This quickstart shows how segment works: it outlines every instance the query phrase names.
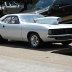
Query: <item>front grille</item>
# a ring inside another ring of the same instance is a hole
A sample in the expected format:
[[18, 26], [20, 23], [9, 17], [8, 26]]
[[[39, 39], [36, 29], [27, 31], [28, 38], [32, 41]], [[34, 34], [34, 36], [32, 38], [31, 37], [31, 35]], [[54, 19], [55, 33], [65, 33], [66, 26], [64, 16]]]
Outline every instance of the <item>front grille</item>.
[[48, 34], [51, 35], [57, 35], [68, 34], [72, 34], [72, 28], [67, 28], [63, 29], [49, 29]]

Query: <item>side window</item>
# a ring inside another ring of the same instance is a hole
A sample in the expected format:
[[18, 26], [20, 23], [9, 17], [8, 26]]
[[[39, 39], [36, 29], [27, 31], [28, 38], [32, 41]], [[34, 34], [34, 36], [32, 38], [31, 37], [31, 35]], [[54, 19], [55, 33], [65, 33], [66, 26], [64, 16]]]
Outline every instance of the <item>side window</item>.
[[8, 2], [6, 2], [7, 6], [10, 6], [10, 3]]
[[11, 21], [11, 16], [9, 16], [5, 18], [2, 20], [2, 22], [7, 23], [9, 24]]
[[20, 23], [18, 17], [16, 16], [12, 16], [11, 24], [19, 24]]
[[16, 5], [18, 4], [13, 1], [10, 2], [11, 6], [18, 6]]

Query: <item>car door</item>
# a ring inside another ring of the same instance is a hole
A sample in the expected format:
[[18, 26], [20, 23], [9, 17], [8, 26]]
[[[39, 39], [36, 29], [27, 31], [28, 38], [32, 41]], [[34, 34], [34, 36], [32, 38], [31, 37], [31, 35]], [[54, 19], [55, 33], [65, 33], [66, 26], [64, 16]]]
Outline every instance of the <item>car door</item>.
[[4, 38], [12, 40], [22, 40], [21, 31], [21, 25], [19, 21], [18, 16], [10, 16], [6, 17], [3, 21], [3, 28], [2, 33], [3, 31], [2, 35]]

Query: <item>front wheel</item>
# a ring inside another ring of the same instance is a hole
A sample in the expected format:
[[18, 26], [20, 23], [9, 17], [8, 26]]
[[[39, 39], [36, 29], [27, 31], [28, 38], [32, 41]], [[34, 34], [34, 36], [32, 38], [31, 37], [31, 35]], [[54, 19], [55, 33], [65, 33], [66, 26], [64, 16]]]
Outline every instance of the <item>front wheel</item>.
[[70, 44], [72, 42], [70, 41], [66, 41], [61, 43], [65, 46], [66, 46]]
[[39, 46], [41, 42], [40, 38], [38, 34], [34, 34], [34, 33], [30, 35], [29, 40], [30, 44], [32, 48], [37, 48]]

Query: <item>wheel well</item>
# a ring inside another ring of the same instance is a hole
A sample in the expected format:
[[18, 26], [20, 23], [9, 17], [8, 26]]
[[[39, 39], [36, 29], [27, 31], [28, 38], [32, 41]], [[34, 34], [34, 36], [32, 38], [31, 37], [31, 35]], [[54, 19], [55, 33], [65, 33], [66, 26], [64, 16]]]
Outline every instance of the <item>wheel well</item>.
[[29, 32], [27, 35], [28, 40], [30, 38], [28, 37], [32, 34], [36, 34], [40, 37], [38, 33], [36, 32]]
[[3, 38], [0, 34], [0, 40], [3, 40]]

